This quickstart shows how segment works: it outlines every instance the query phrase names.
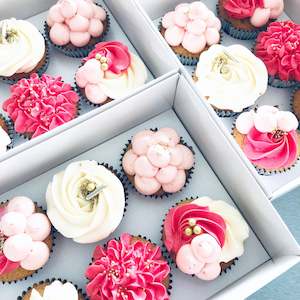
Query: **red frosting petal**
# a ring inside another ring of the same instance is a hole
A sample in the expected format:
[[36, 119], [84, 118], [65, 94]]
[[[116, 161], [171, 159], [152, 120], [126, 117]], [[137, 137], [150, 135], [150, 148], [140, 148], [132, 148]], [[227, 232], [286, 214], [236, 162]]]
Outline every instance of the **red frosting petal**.
[[0, 275], [6, 274], [11, 272], [18, 268], [20, 265], [20, 263], [18, 262], [13, 262], [7, 259], [5, 255], [0, 253]]
[[257, 7], [264, 7], [263, 0], [228, 0], [223, 3], [224, 8], [229, 16], [235, 19], [242, 19], [249, 18], [253, 15], [254, 11]]

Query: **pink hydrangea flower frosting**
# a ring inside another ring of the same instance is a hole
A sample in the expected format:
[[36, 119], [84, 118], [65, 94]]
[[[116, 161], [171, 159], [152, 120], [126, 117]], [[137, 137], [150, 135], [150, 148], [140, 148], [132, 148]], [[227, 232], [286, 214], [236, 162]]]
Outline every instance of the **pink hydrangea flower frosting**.
[[166, 30], [164, 36], [167, 42], [171, 46], [177, 46], [182, 45], [188, 52], [195, 54], [199, 53], [205, 49], [206, 45], [210, 45], [217, 44], [220, 40], [221, 21], [215, 16], [213, 12], [209, 10], [205, 4], [199, 1], [189, 3], [183, 3], [176, 6], [175, 10], [167, 13], [162, 20], [162, 25]]
[[224, 2], [224, 8], [229, 16], [235, 19], [243, 19], [250, 18], [250, 22], [254, 27], [260, 27], [268, 23], [269, 20], [278, 18], [283, 12], [284, 8], [284, 0], [228, 0]]
[[170, 271], [168, 264], [163, 258], [160, 248], [151, 243], [138, 240], [134, 241], [132, 236], [126, 233], [121, 236], [120, 241], [114, 239], [109, 241], [106, 247], [97, 246], [93, 255], [93, 261], [86, 271], [86, 276], [90, 282], [87, 284], [86, 289], [88, 295], [91, 300], [104, 300], [108, 299], [123, 300], [134, 300], [138, 299], [149, 300], [168, 300], [169, 298], [164, 281], [168, 278]]
[[35, 213], [35, 206], [32, 200], [26, 197], [15, 197], [8, 202], [8, 204], [0, 209], [0, 275], [9, 273], [20, 267], [31, 271], [39, 269], [45, 265], [49, 258], [50, 252], [47, 244], [43, 242], [50, 234], [51, 230], [51, 225], [46, 215], [41, 213]]
[[104, 9], [89, 0], [59, 0], [55, 5], [50, 8], [47, 18], [47, 25], [51, 28], [49, 34], [51, 40], [55, 45], [63, 46], [70, 43], [77, 47], [82, 47], [88, 44], [91, 39], [101, 36], [104, 30], [104, 22], [106, 19], [106, 13]]
[[286, 111], [279, 111], [278, 108], [270, 106], [262, 106], [257, 109], [257, 111], [251, 110], [253, 111], [242, 113], [237, 119], [236, 124], [236, 128], [241, 134], [245, 135], [242, 148], [249, 160], [256, 166], [270, 170], [275, 170], [283, 168], [287, 168], [293, 165], [297, 159], [298, 155], [298, 134], [297, 136], [298, 121], [296, 117], [293, 113]]
[[295, 80], [300, 81], [300, 25], [288, 20], [289, 21], [274, 22], [269, 25], [266, 31], [260, 33], [257, 38], [255, 50], [255, 54], [264, 62], [267, 68], [269, 75], [279, 77], [279, 79], [286, 81], [289, 80]]
[[70, 84], [64, 83], [61, 79], [61, 77], [54, 77], [44, 74], [39, 78], [38, 74], [34, 73], [29, 79], [22, 79], [11, 87], [11, 95], [3, 104], [3, 108], [14, 122], [16, 132], [23, 134], [27, 134], [34, 138], [55, 128], [75, 118], [77, 113], [77, 108], [79, 97], [73, 90]]
[[192, 168], [194, 164], [194, 157], [192, 151], [187, 147], [180, 143], [180, 138], [175, 130], [171, 128], [161, 128], [156, 132], [149, 130], [145, 130], [138, 133], [134, 136], [131, 143], [132, 149], [128, 150], [125, 154], [122, 161], [123, 168], [126, 174], [130, 176], [134, 176], [134, 186], [141, 194], [148, 195], [153, 195], [162, 189], [164, 192], [173, 193], [180, 191], [184, 186], [186, 182], [186, 171]]

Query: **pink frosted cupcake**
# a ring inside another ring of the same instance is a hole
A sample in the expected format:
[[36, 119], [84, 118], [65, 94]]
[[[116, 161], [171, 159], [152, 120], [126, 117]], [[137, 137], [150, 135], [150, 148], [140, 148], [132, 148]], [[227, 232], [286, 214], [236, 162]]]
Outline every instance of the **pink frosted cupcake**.
[[162, 128], [157, 131], [151, 130], [145, 130], [135, 134], [130, 142], [126, 147], [122, 159], [122, 166], [125, 173], [131, 183], [136, 189], [140, 193], [147, 196], [162, 196], [179, 192], [188, 182], [191, 175], [195, 160], [193, 150], [185, 145], [175, 130], [171, 128]]
[[298, 130], [298, 121], [295, 115], [288, 111], [279, 111], [278, 107], [268, 106], [262, 106], [255, 110], [242, 113], [237, 119], [233, 131], [233, 135], [247, 157], [257, 169], [260, 174], [264, 175], [268, 175], [272, 173], [282, 172], [288, 170], [296, 163], [300, 153], [300, 148], [299, 146], [300, 138]]
[[214, 44], [220, 43], [221, 37], [220, 33], [221, 25], [220, 21], [211, 10], [209, 10], [205, 4], [199, 1], [196, 1], [191, 3], [183, 3], [176, 6], [175, 10], [167, 13], [162, 19], [160, 30], [166, 41], [184, 65], [195, 65], [199, 58], [200, 54], [210, 46]]
[[53, 239], [51, 235], [51, 225], [49, 220], [42, 210], [35, 205], [32, 200], [26, 197], [16, 197], [0, 205], [0, 281], [5, 282], [10, 282], [23, 279], [33, 274], [39, 269], [43, 267], [48, 261], [53, 244]]
[[48, 38], [54, 46], [65, 54], [72, 57], [85, 57], [90, 52], [94, 45], [102, 40], [109, 28], [109, 17], [105, 10], [99, 5], [89, 0], [60, 0], [55, 5], [50, 8], [45, 25], [45, 32]]

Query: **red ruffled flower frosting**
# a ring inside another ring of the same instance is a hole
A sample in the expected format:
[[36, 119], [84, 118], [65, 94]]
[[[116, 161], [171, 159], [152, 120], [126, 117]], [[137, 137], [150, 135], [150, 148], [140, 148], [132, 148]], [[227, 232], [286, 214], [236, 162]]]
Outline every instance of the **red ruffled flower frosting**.
[[272, 170], [275, 169], [285, 168], [289, 167], [294, 164], [297, 159], [298, 155], [298, 150], [297, 134], [295, 130], [290, 131], [288, 132], [276, 131], [273, 133], [262, 133], [258, 131], [254, 126], [250, 131], [245, 137], [244, 141], [243, 150], [251, 162], [256, 165], [263, 168]]
[[86, 289], [88, 295], [91, 300], [103, 300], [107, 299], [122, 300], [168, 300], [169, 298], [166, 287], [163, 283], [169, 275], [170, 269], [166, 261], [163, 260], [160, 248], [148, 242], [144, 242], [139, 240], [135, 241], [129, 234], [122, 234], [120, 241], [114, 240], [109, 241], [105, 250], [102, 246], [97, 246], [93, 255], [93, 261], [86, 271], [86, 276], [90, 282], [87, 284]]
[[250, 18], [253, 14], [256, 8], [263, 8], [264, 6], [263, 0], [228, 0], [224, 2], [224, 8], [229, 16], [235, 19], [241, 19]]
[[284, 21], [282, 22], [274, 22], [270, 24], [265, 32], [262, 32], [258, 35], [255, 52], [256, 56], [260, 58], [265, 64], [268, 70], [269, 75], [276, 76], [285, 81], [290, 80], [295, 80], [300, 81], [300, 26], [291, 21]]
[[192, 240], [197, 235], [193, 234], [187, 235], [185, 229], [190, 227], [190, 223], [189, 223], [191, 219], [195, 221], [194, 227], [196, 225], [200, 226], [202, 233], [207, 233], [214, 237], [219, 243], [222, 248], [225, 242], [226, 225], [224, 220], [221, 216], [216, 213], [210, 211], [208, 207], [201, 206], [191, 203], [187, 203], [189, 204], [178, 205], [170, 210], [166, 217], [164, 224], [164, 243], [168, 251], [173, 254], [176, 254], [181, 247], [186, 244], [190, 244]]
[[108, 66], [108, 70], [116, 74], [120, 74], [122, 72], [127, 70], [131, 63], [131, 58], [130, 53], [127, 46], [117, 41], [111, 41], [109, 42], [103, 42], [96, 44], [95, 48], [89, 54], [84, 60], [85, 61], [96, 58], [97, 55], [101, 55], [101, 56], [106, 58], [108, 60], [105, 62]]
[[75, 118], [77, 113], [77, 104], [80, 98], [72, 89], [71, 85], [63, 82], [60, 77], [54, 77], [44, 74], [39, 78], [38, 74], [32, 74], [29, 79], [22, 79], [17, 83], [11, 87], [11, 95], [3, 104], [3, 108], [8, 114], [14, 122], [16, 132], [23, 134], [28, 134], [33, 138], [42, 134]]

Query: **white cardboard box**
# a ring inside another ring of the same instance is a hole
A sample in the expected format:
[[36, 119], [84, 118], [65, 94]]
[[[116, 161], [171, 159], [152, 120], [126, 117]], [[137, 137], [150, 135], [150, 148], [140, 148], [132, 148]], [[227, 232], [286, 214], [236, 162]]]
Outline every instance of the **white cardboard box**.
[[[232, 125], [236, 117], [230, 118], [219, 118], [211, 107], [207, 104], [208, 111], [215, 120], [219, 127], [224, 133], [232, 145], [233, 149], [239, 154], [255, 179], [261, 186], [268, 198], [272, 200], [297, 187], [300, 185], [300, 165], [299, 163], [289, 171], [281, 174], [266, 176], [259, 175], [253, 166], [246, 157], [231, 135], [231, 131]], [[146, 19], [151, 22], [158, 35], [164, 40], [157, 29], [160, 20], [165, 13], [175, 8], [176, 5], [183, 2], [192, 2], [192, 0], [166, 0], [162, 1], [158, 0], [136, 0], [135, 3], [144, 14]], [[268, 104], [269, 105], [279, 105], [280, 109], [286, 110], [290, 110], [290, 98], [292, 89], [279, 89], [268, 86], [268, 90], [266, 94], [260, 98], [257, 102], [258, 105]], [[285, 1], [286, 13], [281, 16], [280, 20], [285, 20], [289, 18], [287, 12], [299, 21], [299, 13], [300, 1], [298, 0]], [[255, 41], [245, 41], [234, 39], [225, 33], [224, 34], [222, 45], [241, 44], [251, 49]], [[176, 59], [182, 73], [187, 79], [196, 92], [198, 92], [190, 75], [196, 67], [185, 67]], [[217, 1], [203, 0], [204, 3], [212, 10], [216, 13], [216, 5]], [[128, 6], [134, 6], [134, 1], [126, 1]], [[173, 51], [169, 47], [170, 57], [175, 57]]]

